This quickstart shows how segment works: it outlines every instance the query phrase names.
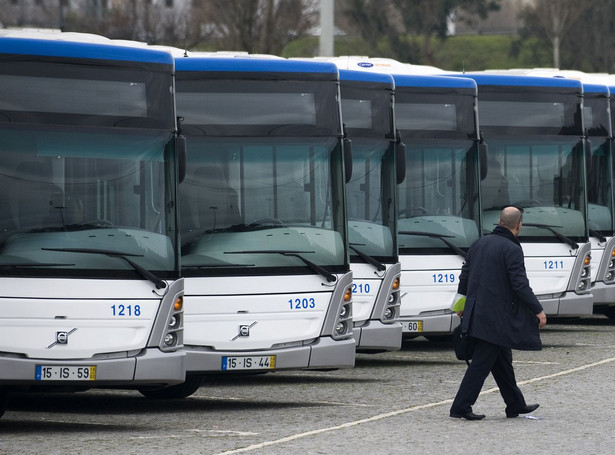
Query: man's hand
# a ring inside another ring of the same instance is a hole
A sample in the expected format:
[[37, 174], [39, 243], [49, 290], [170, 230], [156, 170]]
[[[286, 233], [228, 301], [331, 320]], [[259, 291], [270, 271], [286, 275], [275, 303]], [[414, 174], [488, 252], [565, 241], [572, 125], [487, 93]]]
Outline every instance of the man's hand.
[[547, 321], [546, 315], [545, 315], [544, 311], [539, 312], [541, 313], [536, 314], [537, 319], [538, 317], [539, 323], [539, 329], [541, 329], [546, 325]]

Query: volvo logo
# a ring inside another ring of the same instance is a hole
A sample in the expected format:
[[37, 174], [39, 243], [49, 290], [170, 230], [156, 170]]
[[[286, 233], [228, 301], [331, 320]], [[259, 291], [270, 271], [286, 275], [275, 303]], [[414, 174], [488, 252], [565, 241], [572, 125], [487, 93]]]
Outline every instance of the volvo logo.
[[74, 328], [69, 331], [60, 331], [56, 332], [56, 338], [54, 342], [48, 346], [47, 347], [48, 350], [56, 345], [64, 345], [68, 344], [68, 337], [78, 329]]
[[237, 335], [230, 340], [233, 341], [241, 337], [249, 337], [250, 335], [250, 329], [257, 324], [257, 321], [256, 321], [252, 323], [248, 325], [249, 324], [244, 324], [239, 326], [239, 330]]

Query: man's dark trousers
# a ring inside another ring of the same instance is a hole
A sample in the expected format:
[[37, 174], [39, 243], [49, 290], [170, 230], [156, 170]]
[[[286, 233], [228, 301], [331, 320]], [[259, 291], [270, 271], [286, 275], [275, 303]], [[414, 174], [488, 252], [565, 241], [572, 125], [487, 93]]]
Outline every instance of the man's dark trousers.
[[523, 408], [526, 404], [522, 393], [516, 384], [512, 361], [512, 349], [499, 346], [476, 338], [472, 361], [465, 374], [450, 411], [457, 414], [464, 414], [472, 411], [472, 405], [476, 402], [487, 376], [492, 373], [509, 411], [515, 411]]

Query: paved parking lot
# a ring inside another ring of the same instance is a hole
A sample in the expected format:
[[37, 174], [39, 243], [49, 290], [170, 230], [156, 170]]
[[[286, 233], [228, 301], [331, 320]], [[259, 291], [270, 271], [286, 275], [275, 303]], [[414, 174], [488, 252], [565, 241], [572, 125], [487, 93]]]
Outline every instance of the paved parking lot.
[[529, 403], [539, 402], [542, 406], [528, 418], [505, 419], [503, 402], [492, 379], [488, 381], [474, 410], [488, 415], [485, 420], [473, 422], [448, 418], [448, 410], [466, 365], [456, 360], [448, 344], [429, 342], [421, 338], [405, 342], [401, 351], [372, 355], [359, 355], [354, 369], [320, 372], [280, 372], [258, 375], [213, 377], [192, 397], [182, 400], [157, 401], [146, 399], [136, 392], [106, 390], [72, 394], [13, 394], [6, 413], [0, 421], [0, 453], [32, 453], [233, 454], [364, 454], [448, 453], [453, 454], [541, 454], [568, 453], [611, 454], [615, 445], [615, 322], [601, 316], [580, 320], [551, 322], [543, 332], [543, 352], [514, 352], [517, 379]]

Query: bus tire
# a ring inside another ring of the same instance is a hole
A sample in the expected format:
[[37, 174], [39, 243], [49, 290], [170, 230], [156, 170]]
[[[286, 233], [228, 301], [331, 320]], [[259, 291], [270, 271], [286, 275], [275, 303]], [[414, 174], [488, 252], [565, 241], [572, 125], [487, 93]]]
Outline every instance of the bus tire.
[[201, 387], [202, 377], [199, 375], [187, 375], [184, 383], [166, 387], [154, 389], [139, 389], [140, 393], [147, 398], [154, 399], [179, 399], [188, 397], [197, 391]]
[[6, 407], [8, 400], [8, 393], [5, 389], [0, 389], [0, 417], [2, 417], [6, 409]]
[[426, 339], [432, 342], [452, 342], [452, 335], [425, 335]]
[[606, 307], [601, 309], [598, 311], [607, 317], [607, 318], [611, 319], [615, 319], [615, 307]]

